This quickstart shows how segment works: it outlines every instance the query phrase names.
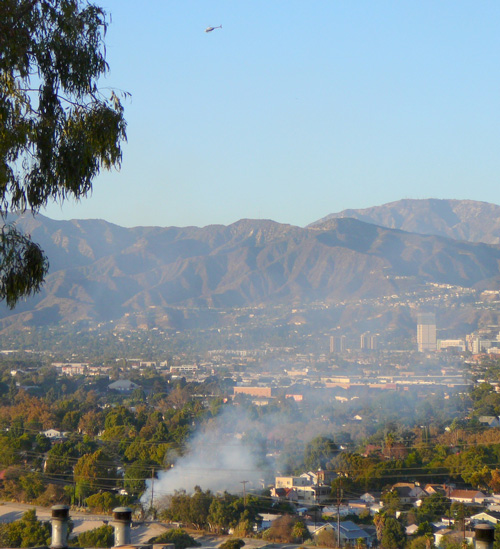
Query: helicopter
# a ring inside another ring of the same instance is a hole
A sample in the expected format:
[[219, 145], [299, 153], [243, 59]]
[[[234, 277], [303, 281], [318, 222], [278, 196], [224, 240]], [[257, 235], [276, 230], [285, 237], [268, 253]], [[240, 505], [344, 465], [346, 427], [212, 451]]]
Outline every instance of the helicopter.
[[210, 26], [205, 29], [205, 32], [208, 33], [214, 31], [214, 30], [219, 28], [222, 29], [222, 25], [214, 27]]

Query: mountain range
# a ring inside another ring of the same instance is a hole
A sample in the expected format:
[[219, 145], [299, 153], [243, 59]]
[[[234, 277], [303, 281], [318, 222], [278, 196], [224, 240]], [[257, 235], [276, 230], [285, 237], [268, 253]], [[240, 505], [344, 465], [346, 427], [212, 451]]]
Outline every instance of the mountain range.
[[42, 246], [50, 261], [50, 272], [42, 291], [10, 311], [3, 304], [0, 309], [0, 327], [91, 321], [96, 322], [114, 321], [130, 327], [161, 326], [177, 328], [189, 318], [194, 327], [198, 317], [224, 309], [265, 306], [305, 307], [318, 302], [327, 304], [352, 303], [417, 290], [427, 283], [445, 284], [480, 289], [500, 288], [500, 206], [467, 200], [405, 200], [362, 210], [348, 210], [330, 215], [304, 228], [265, 220], [241, 220], [229, 226], [215, 225], [204, 227], [145, 227], [125, 228], [100, 220], [55, 221], [41, 215], [24, 214], [12, 220]]
[[436, 235], [474, 242], [483, 242], [493, 244], [500, 244], [500, 206], [489, 203], [470, 200], [417, 199], [406, 199], [365, 209], [350, 209], [330, 214], [309, 226], [322, 226], [329, 220], [340, 218], [352, 218], [382, 226], [422, 234]]

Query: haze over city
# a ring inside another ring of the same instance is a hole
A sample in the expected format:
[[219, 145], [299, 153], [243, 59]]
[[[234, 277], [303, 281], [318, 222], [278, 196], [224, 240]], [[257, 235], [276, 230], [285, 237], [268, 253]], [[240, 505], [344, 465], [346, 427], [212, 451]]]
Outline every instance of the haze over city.
[[[396, 549], [495, 549], [500, 543], [500, 102], [498, 3], [370, 2], [159, 1], [106, 0], [103, 9], [84, 0], [4, 0], [0, 9], [0, 396], [0, 547], [96, 547], [239, 549], [367, 548]], [[46, 204], [54, 196], [65, 199], [63, 205]]]

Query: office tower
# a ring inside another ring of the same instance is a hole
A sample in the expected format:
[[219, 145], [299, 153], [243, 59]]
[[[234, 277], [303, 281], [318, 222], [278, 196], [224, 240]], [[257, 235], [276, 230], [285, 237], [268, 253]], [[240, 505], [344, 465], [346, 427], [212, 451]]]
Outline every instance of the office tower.
[[377, 350], [378, 348], [378, 342], [377, 335], [375, 334], [371, 334], [368, 332], [366, 332], [360, 336], [360, 347], [361, 349], [370, 350]]
[[334, 353], [345, 352], [346, 348], [346, 336], [342, 335], [343, 336], [330, 336], [330, 353]]
[[342, 335], [340, 338], [340, 345], [339, 343], [340, 350], [341, 352], [345, 352], [347, 348], [347, 339], [345, 335]]
[[436, 332], [436, 322], [434, 313], [419, 313], [417, 321], [417, 336], [418, 352], [429, 352], [436, 351], [437, 347]]

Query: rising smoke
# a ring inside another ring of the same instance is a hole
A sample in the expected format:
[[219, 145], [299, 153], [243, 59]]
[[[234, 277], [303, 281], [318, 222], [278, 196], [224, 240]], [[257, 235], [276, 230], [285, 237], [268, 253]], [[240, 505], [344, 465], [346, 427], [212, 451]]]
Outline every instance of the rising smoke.
[[[173, 467], [158, 474], [158, 478], [154, 482], [154, 500], [171, 495], [177, 490], [184, 490], [189, 493], [193, 492], [195, 486], [199, 486], [204, 490], [208, 489], [214, 492], [226, 491], [234, 494], [243, 493], [243, 481], [247, 491], [262, 489], [263, 479], [270, 473], [258, 448], [247, 432], [252, 423], [244, 413], [229, 405], [224, 411], [193, 435], [188, 444], [187, 451], [177, 459]], [[148, 488], [141, 501], [147, 503], [151, 502], [151, 481], [148, 481]]]

